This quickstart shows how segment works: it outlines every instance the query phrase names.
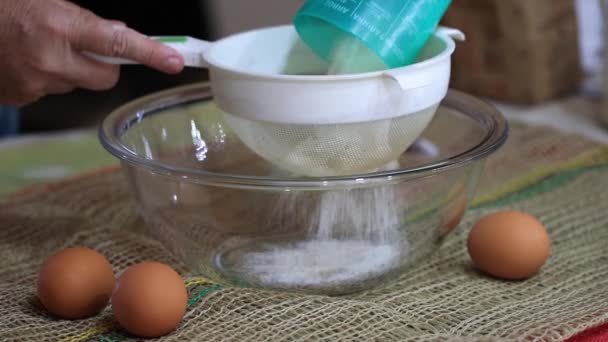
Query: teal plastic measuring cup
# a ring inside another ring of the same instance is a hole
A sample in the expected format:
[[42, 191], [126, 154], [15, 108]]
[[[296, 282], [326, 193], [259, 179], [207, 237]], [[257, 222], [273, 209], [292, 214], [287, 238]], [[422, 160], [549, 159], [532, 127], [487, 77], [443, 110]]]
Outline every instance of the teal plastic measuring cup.
[[294, 25], [301, 39], [318, 55], [325, 60], [331, 62], [349, 55], [358, 54], [358, 62], [365, 65], [357, 67], [362, 70], [371, 69], [394, 68], [414, 63], [418, 55], [437, 27], [441, 18], [451, 3], [451, 0], [308, 0], [294, 17]]

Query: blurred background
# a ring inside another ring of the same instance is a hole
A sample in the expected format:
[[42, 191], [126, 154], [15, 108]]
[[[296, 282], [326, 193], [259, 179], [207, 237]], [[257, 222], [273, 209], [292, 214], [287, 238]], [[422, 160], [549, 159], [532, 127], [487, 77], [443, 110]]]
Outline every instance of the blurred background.
[[[602, 0], [455, 0], [444, 19], [444, 24], [459, 28], [467, 34], [467, 41], [458, 49], [454, 57], [452, 87], [486, 98], [519, 105], [534, 105], [582, 93], [597, 101], [601, 99], [604, 87], [602, 73], [604, 42]], [[239, 31], [265, 26], [290, 23], [292, 16], [305, 0], [215, 0], [181, 1], [179, 6], [169, 6], [163, 1], [130, 2], [111, 0], [103, 1], [73, 0], [78, 4], [93, 11], [101, 16], [124, 21], [137, 30], [150, 35], [189, 35], [209, 40], [215, 40]], [[167, 76], [141, 66], [124, 67], [120, 82], [114, 90], [99, 93], [79, 90], [67, 95], [47, 97], [22, 109], [18, 121], [19, 133], [43, 132], [95, 126], [109, 111], [130, 100], [152, 92], [183, 84], [207, 80], [206, 70], [189, 69], [178, 76]]]

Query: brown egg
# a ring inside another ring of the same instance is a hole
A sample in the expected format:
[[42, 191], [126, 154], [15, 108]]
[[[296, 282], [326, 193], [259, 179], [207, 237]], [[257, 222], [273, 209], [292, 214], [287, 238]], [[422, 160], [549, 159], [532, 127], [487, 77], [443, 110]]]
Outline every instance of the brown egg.
[[78, 319], [92, 316], [100, 312], [107, 304], [111, 296], [115, 282], [112, 266], [104, 256], [93, 250], [86, 248], [68, 248], [49, 257], [41, 267], [38, 280], [38, 297], [43, 306], [50, 312], [62, 318], [71, 319]]
[[117, 287], [111, 299], [113, 313], [119, 324], [132, 334], [146, 338], [163, 336], [174, 330], [180, 322], [185, 314], [188, 298], [185, 284], [180, 275], [169, 266], [155, 262], [143, 262], [130, 267], [119, 278]]
[[457, 227], [460, 223], [466, 212], [468, 204], [467, 195], [465, 188], [462, 184], [458, 184], [448, 193], [447, 197], [449, 201], [445, 209], [447, 214], [444, 219], [441, 229], [441, 235], [444, 235], [450, 232]]
[[470, 256], [477, 268], [495, 277], [511, 280], [518, 280], [528, 278], [536, 274], [548, 258], [550, 251], [550, 238], [542, 223], [531, 215], [516, 211], [505, 210], [488, 215], [479, 220], [473, 227], [468, 236], [467, 248]]

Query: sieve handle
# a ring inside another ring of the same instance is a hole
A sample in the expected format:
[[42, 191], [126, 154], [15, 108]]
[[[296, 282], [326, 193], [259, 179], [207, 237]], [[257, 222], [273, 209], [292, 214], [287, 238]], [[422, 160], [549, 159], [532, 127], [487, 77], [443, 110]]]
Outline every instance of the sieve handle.
[[[156, 40], [178, 51], [184, 57], [185, 66], [200, 68], [207, 68], [208, 64], [204, 58], [204, 54], [213, 43], [187, 36], [156, 36], [151, 38]], [[120, 58], [104, 56], [88, 52], [83, 53], [98, 61], [110, 64], [140, 64], [140, 63], [132, 60]]]
[[467, 39], [466, 38], [465, 34], [461, 31], [457, 29], [443, 26], [439, 26], [435, 32], [438, 35], [442, 35], [447, 36], [455, 40], [460, 41], [464, 41]]

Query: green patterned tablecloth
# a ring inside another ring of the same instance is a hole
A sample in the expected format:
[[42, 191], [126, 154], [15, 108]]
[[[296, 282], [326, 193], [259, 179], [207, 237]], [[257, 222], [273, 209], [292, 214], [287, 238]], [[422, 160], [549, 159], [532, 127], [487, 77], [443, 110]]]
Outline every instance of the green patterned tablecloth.
[[50, 181], [72, 176], [102, 167], [116, 164], [117, 160], [104, 150], [98, 141], [96, 132], [92, 130], [60, 133], [48, 135], [25, 136], [11, 139], [0, 140], [0, 196], [33, 184]]

